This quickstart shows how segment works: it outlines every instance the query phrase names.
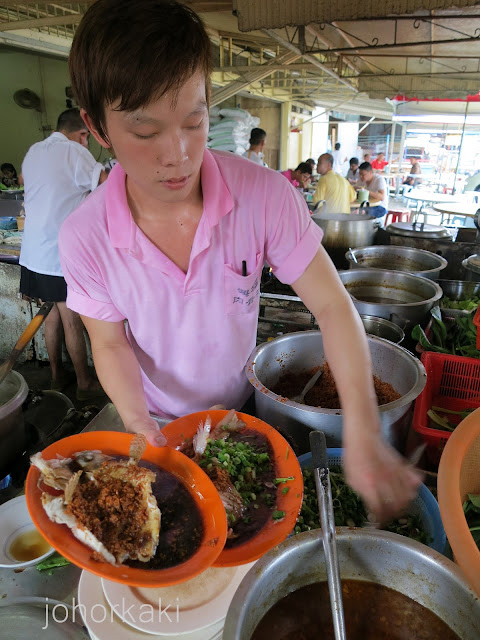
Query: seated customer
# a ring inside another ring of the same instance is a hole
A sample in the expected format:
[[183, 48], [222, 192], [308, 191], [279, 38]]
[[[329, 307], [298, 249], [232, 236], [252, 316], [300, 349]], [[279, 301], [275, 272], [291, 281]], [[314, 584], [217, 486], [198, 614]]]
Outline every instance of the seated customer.
[[359, 167], [360, 182], [358, 184], [359, 187], [365, 188], [369, 191], [370, 205], [372, 201], [377, 201], [374, 206], [370, 206], [368, 214], [376, 218], [380, 218], [386, 215], [388, 210], [388, 192], [385, 180], [383, 176], [374, 173], [370, 163], [364, 162]]
[[350, 166], [349, 170], [348, 170], [346, 178], [350, 184], [355, 186], [359, 180], [359, 161], [357, 157], [352, 157], [349, 162]]
[[378, 171], [384, 171], [386, 166], [388, 165], [388, 161], [385, 160], [385, 154], [381, 152], [377, 156], [372, 162], [371, 164], [372, 168]]
[[421, 169], [420, 165], [415, 157], [410, 157], [411, 166], [410, 173], [406, 178], [402, 184], [407, 185], [414, 187], [422, 183], [422, 179], [420, 177], [416, 177], [421, 175]]
[[280, 173], [286, 177], [293, 186], [296, 187], [306, 188], [312, 174], [312, 168], [310, 164], [306, 162], [301, 162], [295, 170], [289, 169]]
[[325, 153], [320, 156], [318, 160], [317, 169], [320, 176], [317, 187], [312, 199], [314, 205], [323, 200], [325, 203], [319, 208], [319, 212], [324, 213], [350, 213], [350, 205], [356, 198], [356, 193], [354, 189], [348, 181], [333, 170], [334, 159], [331, 154]]
[[17, 187], [22, 183], [17, 174], [15, 167], [10, 163], [3, 163], [0, 168], [2, 176], [1, 180], [5, 187], [9, 188], [13, 187]]

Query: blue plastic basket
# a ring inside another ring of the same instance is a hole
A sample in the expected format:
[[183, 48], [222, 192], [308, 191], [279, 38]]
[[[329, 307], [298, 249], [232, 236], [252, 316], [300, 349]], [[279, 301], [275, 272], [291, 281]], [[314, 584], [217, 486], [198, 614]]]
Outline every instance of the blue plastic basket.
[[[418, 516], [427, 533], [432, 540], [427, 546], [443, 554], [446, 546], [446, 534], [443, 525], [437, 500], [426, 486], [422, 484], [417, 495], [407, 509], [407, 514]], [[327, 450], [328, 462], [329, 466], [342, 465], [343, 448], [332, 448]], [[299, 457], [299, 462], [302, 470], [312, 468], [312, 464], [311, 453], [307, 453]]]
[[17, 222], [16, 217], [10, 216], [0, 216], [0, 229], [3, 230], [16, 230], [17, 228]]

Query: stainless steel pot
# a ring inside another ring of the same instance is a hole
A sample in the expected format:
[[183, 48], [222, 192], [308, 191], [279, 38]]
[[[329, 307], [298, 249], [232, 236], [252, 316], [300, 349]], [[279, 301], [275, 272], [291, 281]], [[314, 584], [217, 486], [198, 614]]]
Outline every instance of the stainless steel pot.
[[322, 243], [325, 247], [330, 249], [366, 246], [372, 244], [375, 238], [377, 230], [380, 225], [379, 219], [360, 214], [327, 214], [319, 213], [311, 216], [314, 221], [324, 232]]
[[425, 320], [431, 308], [438, 302], [442, 295], [442, 291], [438, 284], [429, 279], [399, 271], [386, 271], [378, 269], [353, 269], [339, 272], [339, 276], [351, 297], [358, 312], [363, 315], [373, 315], [390, 320], [399, 326], [407, 333], [412, 326]]
[[26, 398], [28, 393], [28, 386], [24, 378], [17, 371], [10, 371], [10, 372], [0, 386], [0, 438], [1, 442], [0, 453], [0, 471], [16, 456], [23, 452], [25, 444], [25, 429], [22, 409], [22, 405]]
[[432, 252], [413, 248], [389, 245], [377, 245], [352, 249], [346, 252], [346, 258], [349, 262], [350, 268], [372, 268], [405, 272], [425, 277], [434, 280], [438, 279], [441, 271], [447, 267], [448, 263], [446, 259]]
[[480, 255], [476, 254], [468, 257], [462, 261], [462, 266], [465, 268], [467, 280], [471, 281], [480, 282]]
[[[317, 429], [325, 432], [328, 447], [341, 447], [343, 418], [341, 410], [319, 408], [296, 403], [271, 392], [284, 373], [302, 373], [322, 364], [325, 360], [322, 334], [318, 331], [304, 331], [287, 334], [258, 346], [252, 353], [246, 366], [246, 374], [254, 389], [257, 416], [286, 434], [292, 439], [298, 455], [310, 450], [308, 435], [310, 431]], [[422, 391], [426, 383], [426, 372], [421, 362], [405, 349], [384, 339], [367, 335], [374, 375], [393, 386], [401, 396], [398, 400], [379, 407], [380, 416], [384, 437], [397, 449], [402, 450], [409, 425], [409, 409], [413, 401]]]
[[[463, 574], [455, 564], [437, 552], [413, 540], [389, 532], [367, 529], [350, 529], [338, 528], [337, 533], [337, 543], [341, 577], [345, 579], [365, 580], [386, 586], [411, 598], [437, 615], [463, 640], [477, 640], [480, 636], [480, 601], [464, 580]], [[304, 586], [327, 580], [324, 553], [321, 536], [318, 530], [303, 533], [290, 538], [264, 555], [246, 575], [235, 593], [227, 614], [223, 635], [223, 640], [249, 640], [258, 624], [268, 610], [283, 597]]]
[[373, 316], [361, 315], [361, 319], [365, 328], [367, 334], [373, 335], [388, 340], [399, 345], [403, 340], [405, 336], [404, 332], [400, 327], [386, 319]]
[[387, 232], [394, 235], [428, 239], [436, 239], [453, 240], [453, 237], [445, 227], [441, 226], [417, 222], [398, 222], [390, 224], [386, 228]]

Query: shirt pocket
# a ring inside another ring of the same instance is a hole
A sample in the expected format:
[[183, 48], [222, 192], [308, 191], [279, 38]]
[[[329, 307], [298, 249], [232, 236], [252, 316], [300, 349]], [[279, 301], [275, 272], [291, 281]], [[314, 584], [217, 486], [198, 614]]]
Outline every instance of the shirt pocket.
[[258, 304], [260, 293], [260, 289], [261, 275], [264, 263], [264, 258], [263, 253], [257, 253], [256, 259], [255, 269], [245, 277], [236, 271], [229, 265], [224, 265], [224, 281], [225, 307], [227, 315], [233, 315], [249, 313], [258, 313]]

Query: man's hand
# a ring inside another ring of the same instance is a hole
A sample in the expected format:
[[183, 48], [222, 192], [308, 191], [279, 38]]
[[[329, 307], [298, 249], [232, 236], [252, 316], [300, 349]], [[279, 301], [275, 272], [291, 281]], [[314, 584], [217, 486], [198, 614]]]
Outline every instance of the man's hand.
[[414, 498], [422, 481], [422, 475], [377, 435], [368, 437], [364, 433], [360, 441], [354, 442], [346, 440], [343, 454], [345, 477], [347, 482], [362, 498], [366, 504], [368, 511], [375, 516], [376, 521], [383, 523], [387, 522], [403, 512]]
[[167, 441], [165, 437], [161, 432], [160, 428], [156, 421], [150, 418], [150, 419], [126, 425], [127, 432], [144, 434], [151, 445], [159, 447], [166, 445]]

